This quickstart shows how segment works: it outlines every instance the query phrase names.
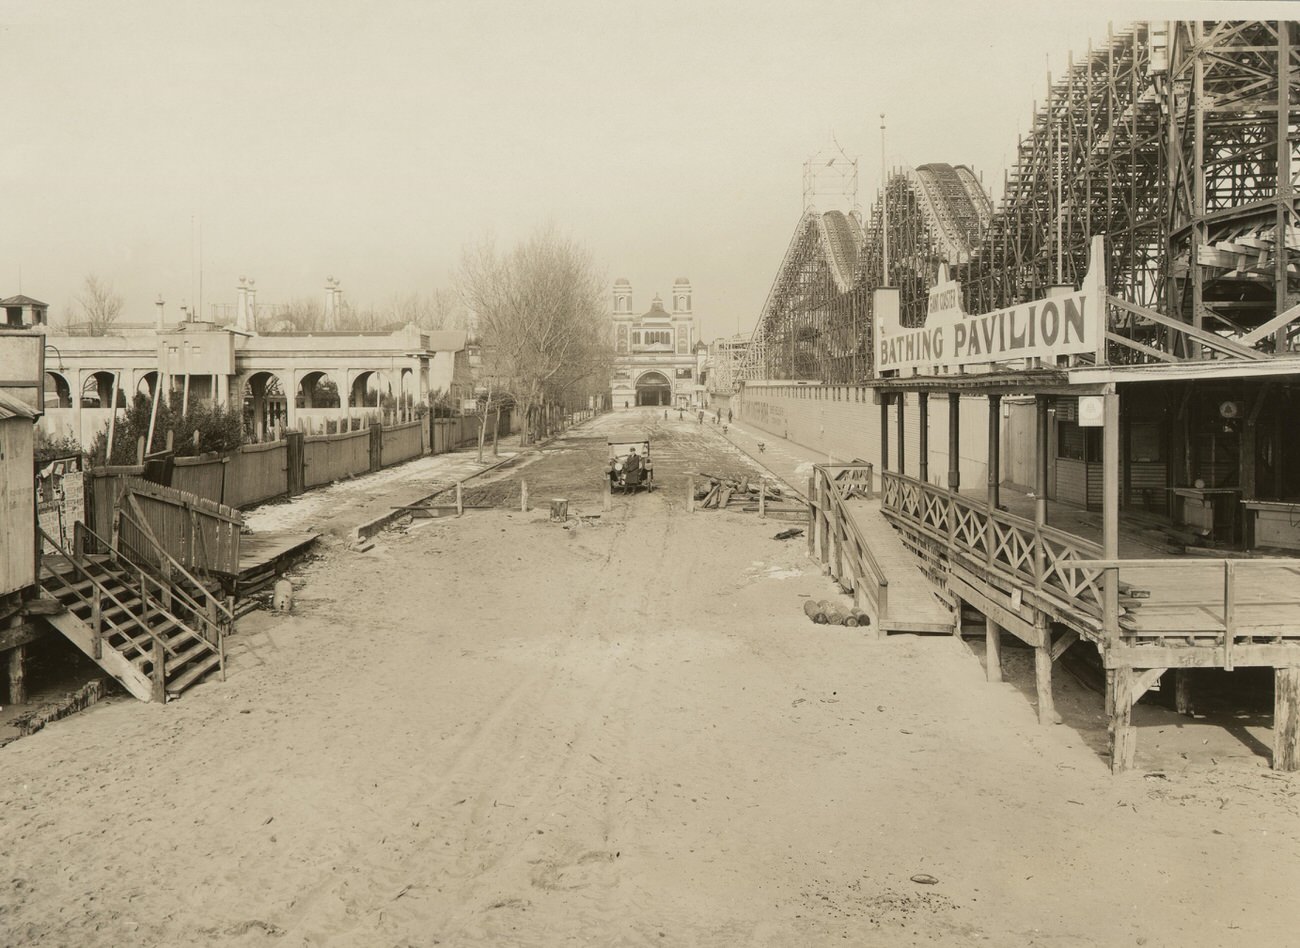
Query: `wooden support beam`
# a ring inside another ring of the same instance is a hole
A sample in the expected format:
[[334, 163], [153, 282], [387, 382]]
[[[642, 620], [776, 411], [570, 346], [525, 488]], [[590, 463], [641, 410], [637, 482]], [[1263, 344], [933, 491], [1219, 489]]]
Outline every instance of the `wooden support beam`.
[[27, 693], [25, 683], [26, 644], [16, 646], [8, 652], [8, 668], [9, 704], [25, 704], [27, 700]]
[[1052, 687], [1052, 650], [1050, 622], [1043, 613], [1039, 613], [1035, 622], [1042, 643], [1034, 648], [1036, 694], [1039, 725], [1062, 723], [1060, 716], [1055, 710]]
[[881, 469], [882, 473], [889, 470], [889, 402], [890, 396], [883, 392], [880, 396], [880, 431]]
[[[988, 436], [987, 459], [987, 504], [990, 512], [997, 510], [1000, 502], [1001, 395], [991, 393], [988, 397]], [[990, 552], [993, 547], [990, 542]]]
[[1140, 674], [1135, 674], [1130, 695], [1130, 704], [1136, 704], [1141, 698], [1160, 678], [1167, 669], [1163, 668], [1144, 669]]
[[1191, 715], [1194, 711], [1194, 706], [1191, 689], [1191, 670], [1182, 668], [1174, 669], [1175, 689], [1175, 707], [1178, 714]]
[[919, 425], [918, 430], [918, 479], [923, 482], [928, 482], [929, 475], [928, 458], [929, 451], [928, 426], [928, 403], [929, 393], [921, 390], [918, 394]]
[[958, 492], [960, 488], [960, 393], [950, 391], [948, 395], [949, 405], [948, 430], [948, 457], [949, 461], [948, 482], [948, 490]]
[[1003, 677], [1001, 651], [1001, 628], [992, 618], [985, 616], [986, 656], [986, 677], [989, 682], [1003, 682]]
[[[1103, 395], [1103, 509], [1102, 513], [1103, 555], [1107, 560], [1119, 560], [1119, 506], [1120, 496], [1119, 419], [1120, 409], [1118, 393], [1112, 390]], [[1103, 594], [1103, 627], [1109, 641], [1113, 643], [1119, 635], [1118, 596], [1118, 569], [1107, 568], [1102, 578]]]
[[1132, 704], [1131, 697], [1134, 675], [1132, 667], [1121, 667], [1107, 671], [1107, 700], [1108, 706], [1112, 773], [1119, 773], [1130, 769], [1134, 764], [1136, 745], [1136, 730], [1132, 724]]
[[1070, 648], [1080, 640], [1079, 634], [1075, 631], [1071, 630], [1067, 630], [1064, 635], [1051, 646], [1051, 660], [1055, 662]]
[[1300, 769], [1300, 666], [1275, 668], [1275, 697], [1273, 754], [1272, 766], [1274, 770], [1293, 771]]

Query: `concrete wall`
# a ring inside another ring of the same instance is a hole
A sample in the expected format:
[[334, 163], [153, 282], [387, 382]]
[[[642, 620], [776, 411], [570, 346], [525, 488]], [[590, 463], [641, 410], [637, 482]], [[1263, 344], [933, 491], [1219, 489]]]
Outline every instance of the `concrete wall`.
[[[841, 462], [860, 458], [880, 466], [880, 407], [870, 386], [836, 386], [772, 382], [747, 382], [740, 394], [729, 399], [737, 420], [791, 441]], [[988, 402], [984, 397], [962, 396], [960, 411], [960, 467], [963, 491], [981, 490], [987, 481]], [[946, 395], [931, 395], [929, 402], [929, 481], [945, 487], [948, 465], [948, 401]], [[919, 441], [919, 411], [916, 393], [905, 393], [904, 431], [905, 439], [905, 474], [918, 477]], [[896, 470], [898, 435], [895, 406], [889, 412], [890, 467]]]

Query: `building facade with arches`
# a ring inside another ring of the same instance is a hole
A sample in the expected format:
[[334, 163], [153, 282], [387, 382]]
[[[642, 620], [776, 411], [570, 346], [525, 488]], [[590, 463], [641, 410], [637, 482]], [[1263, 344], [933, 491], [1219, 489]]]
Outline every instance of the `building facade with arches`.
[[284, 429], [323, 430], [327, 421], [349, 424], [385, 412], [403, 417], [434, 393], [446, 393], [453, 401], [469, 395], [473, 388], [466, 346], [467, 333], [460, 331], [429, 331], [410, 326], [391, 332], [307, 332], [257, 333], [200, 321], [187, 321], [158, 328], [123, 327], [118, 335], [90, 336], [46, 334], [45, 352], [45, 410], [39, 424], [52, 436], [73, 436], [88, 448], [107, 423], [115, 403], [120, 411], [138, 394], [151, 398], [161, 376], [165, 388], [188, 403], [207, 402], [242, 410], [247, 435], [253, 440], [266, 440]]
[[611, 382], [612, 406], [616, 409], [646, 406], [687, 408], [702, 405], [701, 366], [697, 348], [700, 341], [693, 311], [691, 283], [681, 276], [673, 284], [669, 310], [657, 293], [648, 311], [635, 313], [631, 283], [624, 277], [613, 284], [611, 316], [615, 357]]

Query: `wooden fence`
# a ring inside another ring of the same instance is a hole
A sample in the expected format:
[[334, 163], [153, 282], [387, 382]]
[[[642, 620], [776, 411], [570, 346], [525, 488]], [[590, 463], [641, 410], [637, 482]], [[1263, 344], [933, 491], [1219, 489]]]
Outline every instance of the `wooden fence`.
[[[239, 509], [429, 454], [443, 453], [476, 443], [479, 435], [480, 416], [468, 415], [451, 418], [426, 417], [420, 420], [386, 426], [375, 425], [355, 431], [314, 435], [292, 432], [283, 440], [244, 445], [223, 457], [209, 456], [176, 459], [173, 465], [156, 465], [150, 476], [166, 471], [167, 486], [208, 501]], [[114, 507], [125, 480], [144, 477], [145, 466], [131, 465], [95, 468], [85, 474], [86, 524], [103, 537], [111, 534]], [[511, 424], [510, 411], [502, 411], [499, 435], [509, 434]]]
[[128, 551], [127, 556], [136, 564], [166, 571], [165, 553], [185, 568], [202, 576], [214, 573], [229, 576], [238, 575], [242, 515], [232, 508], [178, 489], [165, 487], [130, 476], [120, 481], [120, 491], [114, 505], [114, 527], [111, 536]]

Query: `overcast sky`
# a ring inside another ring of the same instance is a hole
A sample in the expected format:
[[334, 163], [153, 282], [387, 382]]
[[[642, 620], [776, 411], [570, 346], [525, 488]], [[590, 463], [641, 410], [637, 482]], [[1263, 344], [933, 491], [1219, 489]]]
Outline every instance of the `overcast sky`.
[[322, 295], [326, 276], [337, 277], [352, 304], [378, 306], [395, 296], [450, 286], [463, 247], [490, 234], [506, 245], [549, 221], [589, 247], [604, 274], [630, 278], [638, 310], [688, 276], [706, 338], [752, 327], [801, 212], [803, 162], [837, 142], [860, 161], [860, 203], [868, 208], [881, 178], [880, 112], [886, 113], [889, 164], [967, 163], [998, 184], [1052, 72], [1134, 19], [1278, 15], [1279, 4], [877, 2], [495, 2], [159, 0], [0, 0], [0, 128], [0, 297], [22, 292], [73, 312], [80, 282], [91, 271], [112, 281], [127, 301], [125, 320], [149, 320], [160, 292], [172, 315], [196, 297], [201, 269], [203, 305], [233, 302], [239, 276], [254, 277], [262, 304]]

